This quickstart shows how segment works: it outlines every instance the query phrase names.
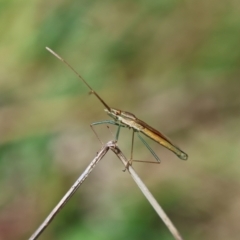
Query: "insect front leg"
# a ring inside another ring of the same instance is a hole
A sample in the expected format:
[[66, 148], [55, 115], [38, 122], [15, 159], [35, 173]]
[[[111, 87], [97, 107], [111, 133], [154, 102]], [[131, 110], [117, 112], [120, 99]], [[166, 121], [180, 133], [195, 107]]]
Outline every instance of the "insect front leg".
[[92, 130], [101, 144], [104, 145], [102, 141], [100, 139], [97, 133], [94, 128], [95, 125], [105, 124], [109, 124], [113, 125], [118, 126], [118, 128], [115, 139], [116, 143], [118, 140], [118, 138], [120, 133], [120, 129], [121, 127], [125, 127], [125, 126], [115, 121], [111, 120], [103, 120], [105, 121], [95, 122], [90, 125], [90, 126]]

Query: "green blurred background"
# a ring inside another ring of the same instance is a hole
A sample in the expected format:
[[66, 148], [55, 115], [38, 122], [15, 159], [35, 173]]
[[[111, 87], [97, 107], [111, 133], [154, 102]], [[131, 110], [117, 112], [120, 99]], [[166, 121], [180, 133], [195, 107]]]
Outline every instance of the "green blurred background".
[[[62, 63], [44, 49], [47, 45], [65, 58], [88, 82], [110, 106], [132, 112], [141, 119], [166, 134], [190, 156], [188, 161], [181, 161], [172, 153], [152, 141], [147, 141], [162, 160], [161, 165], [147, 164], [135, 164], [135, 169], [169, 216], [185, 239], [223, 240], [230, 239], [239, 239], [240, 227], [240, 177], [239, 173], [240, 141], [240, 2], [232, 0], [194, 1], [159, 0], [97, 1], [92, 0], [76, 1], [2, 0], [0, 4], [0, 51], [1, 55], [0, 76], [0, 240], [27, 239], [37, 228], [93, 158], [101, 146], [88, 125], [92, 122], [109, 119], [96, 97], [88, 95], [88, 90], [78, 78]], [[113, 153], [109, 152], [70, 201], [53, 221], [39, 239], [73, 240], [78, 239], [156, 239], [167, 240], [174, 239], [140, 192], [128, 174], [122, 172], [123, 166]], [[123, 129], [120, 136], [119, 145], [126, 156], [130, 156], [131, 135], [129, 129]], [[152, 156], [142, 143], [136, 138], [134, 159], [154, 160]], [[106, 142], [112, 139], [112, 134], [104, 125], [96, 127], [101, 140]], [[111, 125], [111, 131], [115, 133], [115, 128]]]

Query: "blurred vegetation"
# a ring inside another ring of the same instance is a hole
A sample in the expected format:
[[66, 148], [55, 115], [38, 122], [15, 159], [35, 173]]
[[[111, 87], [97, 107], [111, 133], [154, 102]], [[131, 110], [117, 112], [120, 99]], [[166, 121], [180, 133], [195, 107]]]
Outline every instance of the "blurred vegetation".
[[[153, 142], [149, 142], [161, 159], [161, 165], [135, 164], [135, 168], [167, 213], [185, 239], [223, 240], [230, 239], [239, 239], [240, 155], [240, 47], [240, 2], [232, 0], [194, 1], [159, 0], [139, 1], [135, 0], [127, 1], [42, 1], [34, 0], [30, 1], [2, 0], [0, 4], [0, 51], [1, 55], [0, 76], [0, 240], [26, 239], [32, 234], [93, 158], [101, 146], [89, 127], [92, 122], [107, 119], [102, 106], [94, 96], [88, 96], [88, 90], [67, 67], [44, 49], [48, 46], [65, 58], [111, 106], [132, 112], [152, 126], [166, 134], [190, 156], [187, 162], [180, 161], [176, 156]], [[122, 173], [123, 166], [112, 153], [107, 155], [39, 239], [138, 239], [156, 239], [169, 240], [173, 238], [126, 173]], [[136, 159], [152, 160], [152, 156], [140, 141], [136, 140], [134, 155]], [[126, 129], [121, 132], [119, 144], [128, 157], [130, 152], [131, 133]], [[98, 126], [97, 131], [103, 141], [108, 141], [113, 137], [106, 127]]]

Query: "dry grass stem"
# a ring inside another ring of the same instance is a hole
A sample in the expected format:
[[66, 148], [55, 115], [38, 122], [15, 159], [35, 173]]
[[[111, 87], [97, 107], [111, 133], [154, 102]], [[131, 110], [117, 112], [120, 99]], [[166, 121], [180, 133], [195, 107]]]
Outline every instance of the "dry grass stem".
[[[28, 240], [33, 240], [37, 239], [50, 223], [56, 215], [63, 207], [85, 180], [89, 175], [98, 162], [105, 156], [109, 149], [113, 151], [123, 163], [126, 167], [128, 161], [124, 155], [121, 151], [116, 145], [114, 141], [110, 141], [99, 151], [97, 155], [92, 161], [86, 169], [77, 180], [48, 216], [40, 226]], [[140, 189], [154, 209], [159, 216], [163, 221], [176, 240], [183, 240], [179, 233], [171, 221], [167, 216], [161, 207], [149, 191], [145, 185], [138, 176], [132, 166], [128, 166], [127, 170], [130, 174]]]

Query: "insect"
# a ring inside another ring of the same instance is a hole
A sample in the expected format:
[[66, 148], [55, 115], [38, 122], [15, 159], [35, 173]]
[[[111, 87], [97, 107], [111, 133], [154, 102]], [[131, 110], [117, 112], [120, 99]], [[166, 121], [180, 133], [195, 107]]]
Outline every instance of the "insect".
[[80, 78], [89, 89], [91, 94], [94, 94], [99, 100], [106, 108], [104, 111], [111, 117], [113, 118], [113, 120], [109, 120], [98, 122], [92, 123], [91, 126], [95, 125], [104, 124], [108, 124], [117, 125], [118, 127], [116, 136], [116, 140], [118, 140], [121, 126], [122, 127], [128, 128], [133, 130], [132, 135], [132, 139], [131, 156], [128, 165], [132, 163], [132, 161], [153, 163], [152, 162], [137, 160], [133, 160], [133, 151], [134, 135], [136, 132], [140, 139], [145, 145], [149, 150], [157, 161], [156, 163], [160, 163], [160, 159], [147, 143], [142, 137], [139, 133], [142, 133], [151, 139], [168, 149], [177, 155], [180, 159], [184, 160], [188, 160], [188, 155], [184, 152], [178, 147], [169, 140], [166, 136], [136, 117], [135, 115], [129, 112], [119, 110], [114, 108], [110, 108], [100, 96], [95, 92], [81, 75], [66, 61], [52, 50], [50, 48], [46, 47], [47, 50], [64, 63]]

